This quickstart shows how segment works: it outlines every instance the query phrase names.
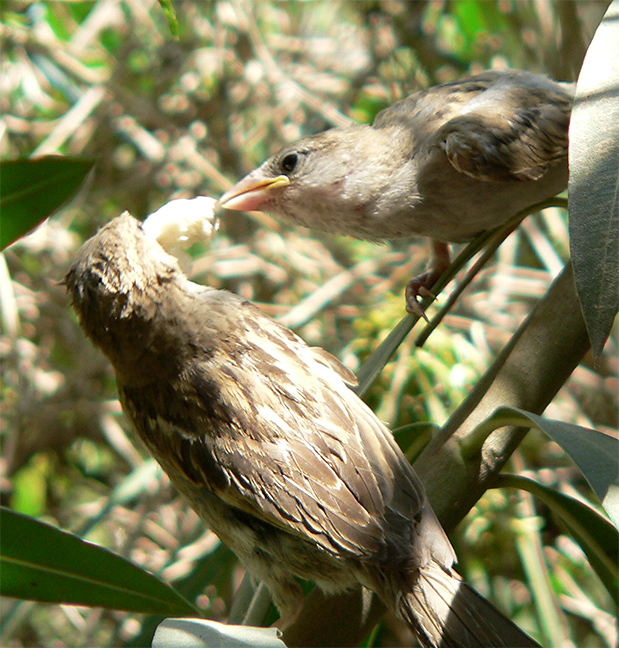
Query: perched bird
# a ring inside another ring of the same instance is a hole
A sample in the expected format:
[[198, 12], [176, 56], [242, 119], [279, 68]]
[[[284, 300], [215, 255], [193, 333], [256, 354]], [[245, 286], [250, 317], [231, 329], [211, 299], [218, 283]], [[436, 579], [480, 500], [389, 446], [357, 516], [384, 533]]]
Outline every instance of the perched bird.
[[310, 228], [374, 241], [422, 235], [434, 239], [435, 270], [413, 281], [407, 290], [408, 310], [416, 310], [417, 294], [430, 287], [450, 263], [447, 242], [465, 242], [485, 230], [494, 229], [525, 208], [557, 194], [567, 187], [568, 170], [567, 163], [568, 127], [573, 97], [573, 85], [553, 81], [544, 76], [520, 70], [491, 71], [421, 91], [379, 112], [372, 126], [358, 124], [326, 131], [288, 145], [222, 195], [219, 202], [225, 209], [266, 211]]
[[283, 618], [293, 619], [303, 597], [294, 576], [313, 581], [329, 593], [361, 584], [375, 591], [417, 634], [425, 647], [537, 645], [464, 583], [453, 568], [456, 556], [426, 497], [423, 486], [387, 428], [348, 386], [356, 377], [324, 350], [312, 347], [250, 303], [234, 294], [194, 284], [185, 277], [177, 261], [127, 212], [104, 227], [83, 246], [66, 277], [66, 285], [86, 335], [106, 354], [114, 367], [122, 409], [142, 441], [192, 507], [252, 573], [267, 585]]

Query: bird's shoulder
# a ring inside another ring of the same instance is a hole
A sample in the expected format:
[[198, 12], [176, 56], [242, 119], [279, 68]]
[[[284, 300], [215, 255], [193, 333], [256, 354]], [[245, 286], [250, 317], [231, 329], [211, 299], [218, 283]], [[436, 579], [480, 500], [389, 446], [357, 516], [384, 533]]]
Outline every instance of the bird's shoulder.
[[396, 102], [379, 112], [373, 123], [373, 128], [380, 129], [402, 127], [410, 129], [417, 138], [434, 133], [437, 126], [456, 116], [469, 101], [489, 88], [497, 79], [496, 74], [490, 72], [473, 77], [434, 86], [418, 91]]
[[568, 84], [556, 82], [542, 75], [520, 70], [495, 70], [421, 91], [393, 105], [379, 114], [374, 124], [376, 128], [408, 128], [411, 135], [411, 146], [413, 151], [425, 148], [447, 156], [449, 163], [458, 171], [477, 179], [489, 181], [534, 180], [541, 178], [549, 167], [567, 156], [567, 135], [573, 97], [573, 88]]
[[[217, 346], [213, 354], [223, 363], [242, 364], [244, 368], [260, 373], [265, 372], [267, 376], [282, 382], [295, 382], [303, 375], [314, 376], [319, 375], [328, 382], [332, 376], [352, 387], [357, 384], [356, 376], [333, 355], [322, 348], [309, 346], [292, 331], [262, 311], [260, 307], [234, 293], [193, 284], [183, 290], [191, 298], [186, 301], [186, 326], [198, 336], [198, 340], [203, 339], [207, 347]], [[278, 372], [277, 368], [289, 370], [288, 376]]]

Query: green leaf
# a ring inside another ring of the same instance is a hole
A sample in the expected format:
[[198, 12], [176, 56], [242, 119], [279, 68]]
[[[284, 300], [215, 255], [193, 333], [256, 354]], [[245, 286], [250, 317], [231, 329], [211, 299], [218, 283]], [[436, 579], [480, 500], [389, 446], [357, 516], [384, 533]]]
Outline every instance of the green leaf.
[[179, 35], [179, 29], [178, 22], [174, 8], [171, 0], [159, 0], [159, 3], [167, 19], [170, 31], [175, 39], [178, 39]]
[[[250, 648], [258, 646], [265, 648], [286, 648], [285, 644], [279, 638], [280, 632], [277, 628], [271, 627], [267, 628], [244, 625], [230, 625], [210, 620], [198, 619], [166, 619], [158, 627], [152, 644], [153, 648], [167, 648], [171, 646], [186, 646], [190, 644], [193, 648], [211, 648], [215, 646], [228, 646], [238, 648]], [[190, 643], [187, 638], [191, 638]]]
[[35, 159], [4, 160], [0, 162], [0, 248], [3, 249], [28, 232], [40, 223], [74, 195], [92, 168], [95, 161], [59, 156], [45, 156]]
[[127, 560], [107, 550], [40, 521], [0, 507], [0, 523], [2, 530], [2, 542], [0, 548], [1, 587], [3, 596], [49, 603], [65, 603], [171, 616], [200, 614], [172, 588]]
[[575, 499], [522, 476], [510, 475], [500, 475], [495, 487], [507, 487], [520, 488], [528, 491], [546, 504], [563, 523], [571, 535], [579, 544], [614, 601], [619, 601], [619, 535], [611, 523], [591, 507]]
[[569, 163], [570, 169], [569, 192], [569, 222], [571, 254], [577, 291], [594, 354], [599, 357], [619, 308], [619, 132], [617, 127], [619, 120], [619, 2], [615, 0], [598, 28], [585, 58], [578, 81], [569, 134]]
[[504, 407], [496, 410], [493, 415], [477, 428], [467, 441], [478, 447], [493, 430], [503, 426], [532, 427], [543, 431], [562, 447], [578, 467], [596, 494], [615, 525], [619, 528], [619, 440], [611, 436], [595, 430], [548, 419], [517, 408]]

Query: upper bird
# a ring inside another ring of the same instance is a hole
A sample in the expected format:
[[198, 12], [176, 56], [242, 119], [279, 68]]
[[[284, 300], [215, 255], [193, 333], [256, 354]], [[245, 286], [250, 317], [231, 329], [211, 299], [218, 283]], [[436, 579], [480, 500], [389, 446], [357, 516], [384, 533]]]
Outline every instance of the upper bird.
[[303, 139], [279, 151], [220, 197], [220, 205], [231, 210], [264, 210], [310, 228], [372, 240], [392, 239], [417, 235], [436, 239], [435, 254], [439, 272], [449, 263], [446, 242], [464, 242], [483, 231], [496, 228], [523, 209], [565, 190], [568, 177], [567, 154], [569, 121], [574, 87], [523, 70], [490, 71], [418, 92], [379, 112], [372, 126], [357, 124], [343, 128], [336, 128]]

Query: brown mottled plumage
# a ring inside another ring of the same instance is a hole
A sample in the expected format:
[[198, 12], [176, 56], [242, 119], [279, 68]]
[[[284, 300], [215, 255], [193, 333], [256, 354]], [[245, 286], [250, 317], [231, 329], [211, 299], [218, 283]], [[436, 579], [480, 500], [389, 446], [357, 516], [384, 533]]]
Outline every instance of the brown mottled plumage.
[[450, 261], [446, 242], [463, 242], [488, 229], [494, 229], [525, 208], [557, 194], [567, 187], [567, 157], [568, 127], [573, 97], [573, 87], [523, 70], [492, 71], [420, 91], [380, 112], [372, 124], [335, 128], [287, 146], [231, 188], [219, 200], [226, 209], [267, 211], [313, 229], [372, 240], [425, 236], [436, 240], [435, 253], [441, 272]]
[[114, 365], [122, 408], [139, 436], [185, 498], [216, 534], [235, 552], [250, 572], [265, 582], [283, 616], [293, 617], [302, 597], [295, 576], [314, 581], [326, 591], [340, 591], [360, 583], [376, 591], [396, 614], [407, 620], [425, 646], [535, 645], [464, 583], [453, 569], [456, 555], [427, 501], [422, 485], [388, 429], [348, 387], [355, 377], [327, 352], [307, 346], [302, 340], [239, 296], [190, 283], [172, 257], [127, 213], [105, 226], [82, 247], [65, 281], [85, 332]]

